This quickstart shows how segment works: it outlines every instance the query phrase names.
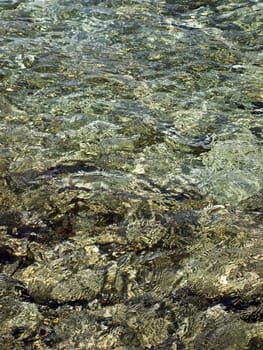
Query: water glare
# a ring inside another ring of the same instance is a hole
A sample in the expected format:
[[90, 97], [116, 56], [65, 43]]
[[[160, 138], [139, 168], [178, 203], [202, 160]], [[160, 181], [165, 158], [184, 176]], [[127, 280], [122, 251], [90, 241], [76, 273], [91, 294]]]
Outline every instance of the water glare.
[[262, 299], [262, 226], [263, 162], [262, 145], [263, 77], [262, 36], [263, 6], [260, 1], [110, 0], [5, 0], [0, 2], [0, 323], [0, 348], [8, 350], [47, 349], [186, 350], [251, 350], [263, 348]]

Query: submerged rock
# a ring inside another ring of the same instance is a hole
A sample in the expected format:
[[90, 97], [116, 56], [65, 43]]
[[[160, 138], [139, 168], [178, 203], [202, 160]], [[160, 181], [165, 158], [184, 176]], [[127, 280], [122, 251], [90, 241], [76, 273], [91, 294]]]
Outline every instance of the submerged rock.
[[7, 296], [3, 298], [2, 297], [0, 303], [1, 307], [0, 326], [1, 326], [0, 333], [0, 343], [1, 349], [7, 349], [5, 350], [14, 349], [25, 349], [28, 341], [31, 342], [30, 338], [35, 338], [37, 330], [39, 326], [43, 321], [44, 317], [38, 309], [37, 305], [29, 302], [21, 301], [13, 296]]
[[253, 350], [263, 348], [262, 312], [262, 169], [262, 100], [261, 53], [262, 7], [259, 1], [174, 0], [160, 1], [34, 1], [0, 1], [1, 28], [0, 86], [0, 348], [8, 350], [222, 350]]

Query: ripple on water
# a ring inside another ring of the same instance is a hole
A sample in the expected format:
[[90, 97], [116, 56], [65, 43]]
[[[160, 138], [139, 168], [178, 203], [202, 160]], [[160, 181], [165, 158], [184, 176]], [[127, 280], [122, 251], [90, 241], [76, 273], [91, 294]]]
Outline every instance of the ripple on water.
[[258, 1], [117, 1], [18, 0], [0, 2], [1, 38], [0, 67], [0, 289], [2, 312], [0, 318], [0, 348], [18, 350], [35, 347], [58, 349], [201, 349], [256, 349], [262, 344], [262, 273], [261, 269], [262, 193], [262, 37], [262, 4]]

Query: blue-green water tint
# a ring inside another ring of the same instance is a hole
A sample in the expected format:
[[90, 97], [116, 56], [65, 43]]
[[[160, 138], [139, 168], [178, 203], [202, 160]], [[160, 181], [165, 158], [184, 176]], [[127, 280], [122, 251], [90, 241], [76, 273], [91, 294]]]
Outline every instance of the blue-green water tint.
[[[258, 265], [262, 211], [263, 164], [262, 145], [263, 75], [262, 41], [263, 7], [261, 1], [54, 1], [18, 1], [0, 1], [0, 121], [1, 216], [3, 232], [1, 271], [23, 282], [31, 299], [34, 317], [31, 327], [19, 337], [12, 336], [13, 326], [5, 329], [2, 334], [9, 337], [10, 348], [21, 348], [43, 321], [43, 307], [57, 307], [58, 323], [53, 322], [54, 315], [49, 314], [50, 328], [47, 334], [57, 334], [51, 342], [42, 336], [42, 348], [91, 349], [110, 349], [157, 348], [162, 345], [167, 350], [176, 344], [187, 349], [254, 349], [262, 340], [260, 301], [262, 278]], [[220, 324], [233, 323], [233, 332], [221, 331]], [[29, 301], [23, 301], [20, 316], [24, 314]], [[246, 317], [234, 308], [236, 304], [248, 313]], [[49, 281], [43, 283], [43, 268]], [[77, 309], [84, 299], [81, 316]], [[27, 246], [34, 242], [29, 255]], [[84, 319], [94, 320], [83, 326]], [[145, 330], [150, 323], [150, 332]]]

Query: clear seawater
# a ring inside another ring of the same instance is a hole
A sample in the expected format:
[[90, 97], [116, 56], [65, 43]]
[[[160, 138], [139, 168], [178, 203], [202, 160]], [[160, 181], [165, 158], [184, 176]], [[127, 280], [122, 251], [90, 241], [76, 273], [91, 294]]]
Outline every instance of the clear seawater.
[[[259, 349], [263, 343], [262, 310], [262, 208], [263, 166], [262, 142], [263, 134], [263, 5], [261, 1], [112, 0], [34, 0], [0, 0], [0, 224], [2, 235], [0, 242], [1, 273], [4, 281], [11, 279], [23, 284], [25, 296], [11, 292], [3, 293], [3, 310], [7, 310], [0, 320], [3, 325], [2, 336], [8, 339], [6, 349], [223, 349]], [[14, 301], [19, 309], [13, 320], [8, 311]], [[49, 329], [40, 333], [46, 323]]]

